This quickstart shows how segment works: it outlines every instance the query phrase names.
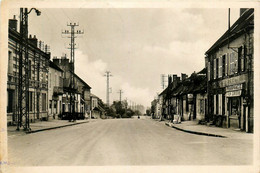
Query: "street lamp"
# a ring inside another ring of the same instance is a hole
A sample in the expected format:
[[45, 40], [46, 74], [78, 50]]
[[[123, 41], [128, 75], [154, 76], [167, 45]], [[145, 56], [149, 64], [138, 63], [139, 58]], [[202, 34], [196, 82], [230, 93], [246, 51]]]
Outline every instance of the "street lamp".
[[[28, 38], [28, 14], [34, 9], [38, 17], [41, 13], [38, 9], [34, 8], [30, 8], [29, 13], [27, 8], [20, 8], [20, 36], [19, 57], [19, 74], [18, 83], [19, 81], [18, 88], [18, 109], [17, 130], [19, 130], [22, 125], [22, 121], [24, 116], [25, 118], [25, 123], [24, 126], [23, 124], [24, 130], [30, 131], [29, 118], [29, 67]], [[24, 59], [23, 57], [24, 54]]]

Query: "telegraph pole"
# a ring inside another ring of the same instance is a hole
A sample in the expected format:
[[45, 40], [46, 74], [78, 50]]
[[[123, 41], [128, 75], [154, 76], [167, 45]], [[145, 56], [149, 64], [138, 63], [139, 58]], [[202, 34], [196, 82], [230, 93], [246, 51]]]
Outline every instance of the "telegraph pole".
[[161, 83], [162, 89], [166, 89], [164, 88], [166, 87], [165, 82], [167, 82], [165, 79], [166, 75], [165, 74], [161, 74]]
[[74, 23], [70, 23], [66, 25], [69, 26], [71, 30], [70, 31], [68, 30], [63, 31], [62, 34], [66, 34], [70, 36], [67, 37], [70, 38], [71, 43], [69, 45], [71, 46], [67, 49], [70, 49], [70, 62], [71, 68], [70, 83], [70, 87], [69, 85], [70, 91], [70, 118], [72, 118], [75, 122], [75, 98], [76, 100], [75, 91], [76, 90], [75, 85], [74, 73], [75, 65], [75, 45], [76, 47], [75, 41], [76, 35], [83, 34], [84, 34], [84, 31], [79, 30], [75, 31], [75, 27], [80, 25], [75, 23]]
[[120, 90], [119, 90], [118, 94], [119, 92], [119, 98], [121, 104], [121, 97], [123, 92], [124, 91]]
[[107, 77], [107, 91], [106, 95], [107, 101], [107, 106], [109, 106], [109, 95], [111, 92], [110, 93], [109, 81], [109, 77], [113, 76], [110, 74], [112, 72], [108, 71], [104, 72], [107, 73], [103, 76]]

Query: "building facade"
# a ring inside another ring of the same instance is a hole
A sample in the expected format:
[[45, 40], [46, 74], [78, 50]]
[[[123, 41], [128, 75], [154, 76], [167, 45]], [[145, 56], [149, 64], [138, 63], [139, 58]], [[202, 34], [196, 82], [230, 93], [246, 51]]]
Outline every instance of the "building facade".
[[212, 122], [218, 126], [223, 127], [245, 130], [247, 132], [253, 132], [254, 107], [253, 105], [254, 87], [253, 78], [254, 40], [254, 9], [241, 9], [239, 19], [231, 26], [229, 30], [224, 33], [206, 53], [207, 75], [208, 83], [207, 81], [208, 93], [208, 113], [207, 120]]
[[[45, 45], [34, 36], [32, 39], [31, 35], [28, 39], [28, 65], [29, 91], [29, 121], [33, 122], [37, 120], [41, 120], [48, 119], [48, 75], [50, 54], [47, 50], [47, 46]], [[19, 66], [20, 40], [20, 34], [17, 30], [17, 21], [15, 18], [9, 20], [8, 46], [8, 69], [7, 76], [8, 74], [7, 89], [7, 122], [10, 124], [16, 124], [18, 117], [18, 96], [19, 70]], [[23, 65], [22, 69], [24, 74], [25, 69]], [[23, 54], [23, 62], [25, 58]]]
[[[90, 93], [91, 87], [83, 80], [77, 75], [75, 73], [71, 72], [71, 64], [66, 56], [60, 58], [54, 57], [53, 59], [53, 63], [63, 70], [63, 91], [62, 98], [61, 119], [68, 119], [69, 114], [73, 111], [75, 112], [77, 119], [84, 119], [90, 112]], [[75, 85], [74, 89], [71, 88], [71, 82], [72, 76], [74, 81]], [[74, 100], [74, 107], [71, 106], [72, 102], [71, 101], [71, 96], [73, 96]]]
[[48, 92], [48, 96], [49, 114], [49, 118], [57, 119], [62, 113], [62, 104], [63, 86], [63, 70], [61, 69], [51, 61], [49, 61], [49, 73]]

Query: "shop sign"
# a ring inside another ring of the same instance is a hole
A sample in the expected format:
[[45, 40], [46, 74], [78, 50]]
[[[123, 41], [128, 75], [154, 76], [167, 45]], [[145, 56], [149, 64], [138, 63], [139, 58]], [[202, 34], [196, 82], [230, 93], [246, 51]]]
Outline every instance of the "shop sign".
[[227, 86], [226, 89], [227, 92], [230, 91], [242, 90], [243, 86], [242, 84], [237, 84], [235, 85]]
[[226, 93], [226, 97], [232, 97], [241, 96], [242, 90], [238, 90], [236, 91], [231, 91]]

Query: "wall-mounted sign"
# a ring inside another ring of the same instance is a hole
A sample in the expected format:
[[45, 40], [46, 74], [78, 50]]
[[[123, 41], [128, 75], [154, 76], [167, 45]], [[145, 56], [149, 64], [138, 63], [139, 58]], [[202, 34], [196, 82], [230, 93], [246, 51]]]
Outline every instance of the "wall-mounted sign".
[[234, 91], [231, 91], [226, 93], [226, 97], [234, 97], [241, 96], [242, 92], [242, 90], [238, 90]]
[[227, 92], [230, 91], [242, 90], [243, 86], [243, 84], [237, 84], [235, 85], [227, 86], [226, 89]]

